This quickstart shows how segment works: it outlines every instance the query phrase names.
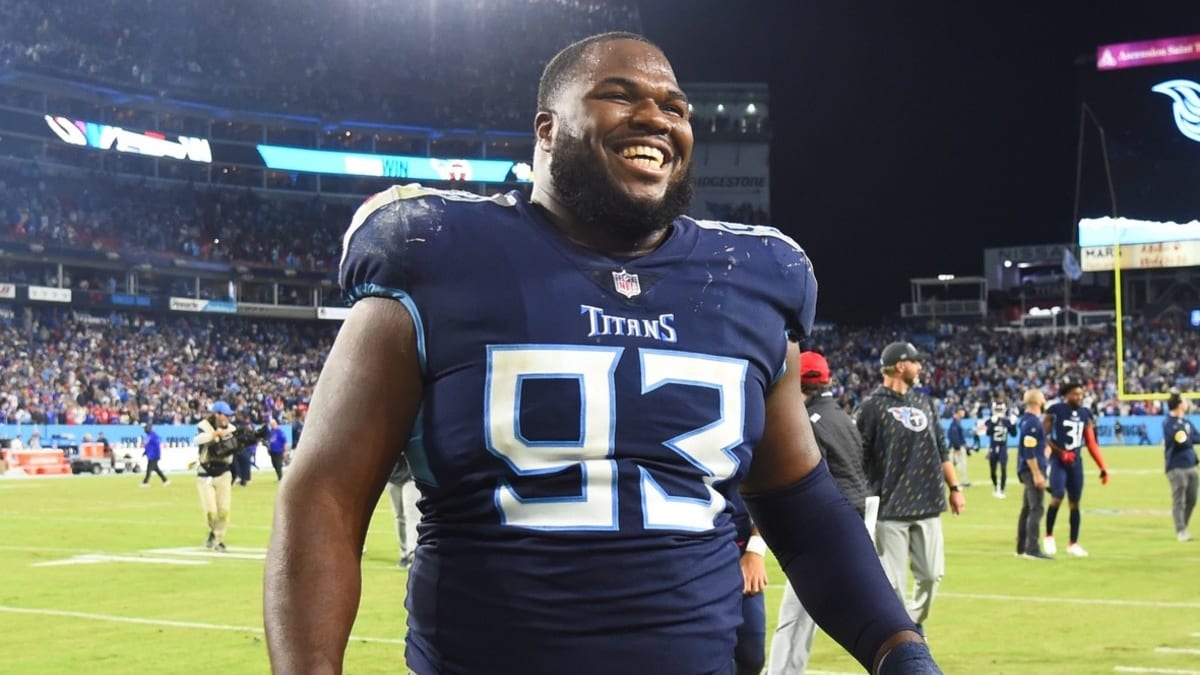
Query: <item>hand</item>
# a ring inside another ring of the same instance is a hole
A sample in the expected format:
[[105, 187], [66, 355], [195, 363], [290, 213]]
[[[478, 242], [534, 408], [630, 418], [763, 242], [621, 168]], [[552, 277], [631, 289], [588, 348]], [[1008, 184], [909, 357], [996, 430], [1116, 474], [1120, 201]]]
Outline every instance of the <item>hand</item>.
[[950, 508], [954, 515], [960, 515], [965, 509], [966, 503], [965, 496], [960, 489], [959, 491], [951, 491], [949, 497]]
[[743, 595], [756, 595], [763, 592], [768, 584], [767, 574], [764, 557], [756, 553], [746, 552], [741, 556], [740, 564], [744, 582]]
[[1076, 453], [1072, 451], [1065, 451], [1060, 454], [1060, 460], [1063, 465], [1068, 466], [1074, 463], [1076, 459]]
[[1033, 479], [1033, 483], [1036, 489], [1045, 489], [1047, 486], [1047, 482], [1043, 474], [1037, 474]]
[[1100, 478], [1102, 485], [1107, 485], [1109, 481], [1108, 473], [1106, 469], [1101, 469], [1100, 474]]

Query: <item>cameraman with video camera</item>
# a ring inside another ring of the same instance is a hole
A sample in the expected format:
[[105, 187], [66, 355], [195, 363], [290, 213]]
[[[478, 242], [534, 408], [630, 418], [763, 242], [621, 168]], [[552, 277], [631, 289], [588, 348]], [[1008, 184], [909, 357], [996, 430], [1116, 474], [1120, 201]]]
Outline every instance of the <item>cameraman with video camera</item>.
[[232, 464], [235, 455], [242, 447], [230, 418], [234, 412], [225, 401], [219, 400], [210, 405], [210, 413], [197, 424], [198, 433], [193, 442], [198, 447], [197, 480], [201, 503], [210, 530], [204, 546], [222, 553], [225, 549], [225, 536], [228, 526], [231, 508]]

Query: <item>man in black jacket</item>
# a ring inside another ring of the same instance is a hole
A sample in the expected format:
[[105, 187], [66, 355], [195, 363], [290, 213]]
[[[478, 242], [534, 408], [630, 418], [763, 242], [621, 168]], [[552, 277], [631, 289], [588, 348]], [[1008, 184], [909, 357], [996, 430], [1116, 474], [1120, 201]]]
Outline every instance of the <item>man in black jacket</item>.
[[940, 424], [929, 399], [915, 388], [925, 357], [909, 342], [894, 342], [884, 348], [881, 354], [882, 385], [865, 398], [858, 412], [857, 426], [863, 438], [864, 460], [869, 492], [881, 497], [875, 542], [884, 568], [901, 600], [905, 600], [906, 566], [910, 566], [916, 583], [913, 599], [908, 604], [910, 616], [919, 626], [927, 619], [937, 587], [944, 573], [944, 545], [940, 515], [947, 507], [945, 487], [949, 488], [949, 506], [956, 516], [965, 509], [965, 497], [961, 491]]
[[[853, 507], [863, 516], [868, 498], [877, 504], [878, 497], [867, 497], [867, 487], [863, 467], [863, 452], [862, 439], [854, 423], [833, 397], [830, 366], [824, 356], [817, 352], [805, 351], [799, 357], [802, 390], [816, 442], [839, 489]], [[816, 630], [816, 623], [805, 609], [790, 585], [785, 585], [767, 671], [768, 675], [798, 675], [805, 672]], [[872, 517], [867, 529], [872, 532], [874, 524]]]

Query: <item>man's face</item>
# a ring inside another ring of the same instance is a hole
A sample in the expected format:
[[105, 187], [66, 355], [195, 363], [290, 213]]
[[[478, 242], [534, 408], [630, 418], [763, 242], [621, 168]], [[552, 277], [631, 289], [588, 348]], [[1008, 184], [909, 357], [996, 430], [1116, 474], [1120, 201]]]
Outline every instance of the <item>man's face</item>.
[[228, 426], [229, 422], [229, 416], [222, 413], [214, 413], [215, 418], [217, 422], [218, 427], [223, 427]]
[[1083, 396], [1083, 390], [1079, 387], [1075, 387], [1068, 392], [1065, 397], [1066, 402], [1073, 408], [1078, 408], [1082, 404]]
[[592, 44], [575, 68], [574, 80], [562, 89], [553, 104], [554, 122], [539, 143], [549, 143], [551, 185], [558, 199], [582, 222], [602, 225], [632, 239], [664, 227], [685, 210], [692, 197], [691, 158], [693, 143], [688, 104], [664, 55], [652, 46], [638, 41], [621, 39]]
[[920, 361], [902, 360], [897, 363], [896, 367], [897, 375], [904, 381], [906, 385], [911, 387], [916, 385], [923, 365]]

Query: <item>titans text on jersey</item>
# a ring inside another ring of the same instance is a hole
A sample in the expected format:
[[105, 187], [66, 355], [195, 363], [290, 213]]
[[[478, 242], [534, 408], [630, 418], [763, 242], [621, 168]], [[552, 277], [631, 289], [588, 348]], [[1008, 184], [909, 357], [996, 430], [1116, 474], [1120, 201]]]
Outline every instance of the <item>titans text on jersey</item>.
[[741, 611], [741, 583], [730, 501], [764, 429], [766, 394], [784, 367], [788, 334], [806, 334], [813, 319], [816, 283], [805, 252], [775, 229], [678, 219], [659, 248], [640, 258], [616, 260], [572, 243], [517, 193], [489, 198], [404, 186], [378, 194], [361, 207], [346, 235], [339, 280], [351, 299], [382, 296], [405, 304], [417, 328], [425, 398], [407, 455], [422, 494], [419, 550], [409, 576], [407, 659], [413, 671], [433, 673], [488, 672], [501, 662], [506, 672], [630, 672], [709, 673], [728, 664]]

